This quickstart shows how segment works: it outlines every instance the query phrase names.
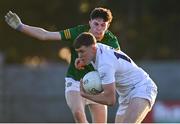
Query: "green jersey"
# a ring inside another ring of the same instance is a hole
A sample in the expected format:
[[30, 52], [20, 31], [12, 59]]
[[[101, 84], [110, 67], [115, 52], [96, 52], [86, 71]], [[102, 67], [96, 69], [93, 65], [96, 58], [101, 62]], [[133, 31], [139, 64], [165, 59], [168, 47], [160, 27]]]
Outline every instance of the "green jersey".
[[[71, 61], [68, 68], [66, 75], [66, 77], [70, 77], [74, 79], [74, 80], [78, 80], [79, 81], [87, 72], [92, 71], [94, 70], [93, 66], [90, 64], [86, 66], [85, 65], [85, 69], [81, 70], [76, 69], [74, 64], [76, 59], [78, 56], [78, 55], [74, 48], [73, 47], [73, 43], [77, 36], [82, 33], [84, 32], [88, 32], [90, 28], [89, 25], [79, 25], [79, 26], [60, 31], [61, 38], [62, 40], [66, 40], [71, 42], [71, 48], [70, 46], [71, 54]], [[116, 49], [120, 49], [120, 47], [117, 39], [111, 32], [107, 30], [105, 33], [104, 37], [100, 42], [107, 45], [112, 47]]]

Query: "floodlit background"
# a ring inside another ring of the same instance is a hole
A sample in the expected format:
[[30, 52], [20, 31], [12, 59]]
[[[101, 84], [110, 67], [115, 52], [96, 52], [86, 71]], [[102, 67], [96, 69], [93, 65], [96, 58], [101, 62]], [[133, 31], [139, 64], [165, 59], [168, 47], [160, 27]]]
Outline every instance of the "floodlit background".
[[[50, 31], [58, 31], [76, 26], [82, 24], [88, 24], [90, 11], [96, 7], [105, 7], [110, 9], [113, 14], [113, 21], [109, 29], [117, 36], [122, 50], [126, 52], [135, 62], [149, 73], [152, 78], [157, 84], [159, 88], [159, 92], [155, 106], [144, 122], [180, 122], [180, 50], [180, 0], [33, 0], [29, 1], [25, 0], [1, 0], [0, 3], [0, 122], [59, 122], [68, 122], [66, 123], [74, 122], [70, 111], [66, 103], [64, 95], [64, 79], [67, 67], [70, 60], [69, 43], [65, 41], [41, 41], [34, 39], [14, 30], [7, 25], [4, 20], [5, 14], [10, 10], [18, 14], [23, 23], [34, 26], [38, 26]], [[116, 111], [117, 105], [109, 108], [108, 122], [114, 122], [114, 118]], [[87, 111], [89, 121], [91, 122], [89, 112]]]

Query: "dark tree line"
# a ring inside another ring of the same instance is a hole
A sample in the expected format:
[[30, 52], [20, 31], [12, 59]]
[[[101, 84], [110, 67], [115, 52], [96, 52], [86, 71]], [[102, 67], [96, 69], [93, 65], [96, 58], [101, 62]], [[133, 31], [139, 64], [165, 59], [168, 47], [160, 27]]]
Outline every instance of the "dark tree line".
[[93, 8], [101, 6], [106, 7], [112, 10], [114, 18], [110, 29], [118, 38], [120, 42], [122, 50], [126, 51], [133, 59], [140, 60], [165, 60], [180, 59], [180, 16], [180, 4], [179, 0], [110, 0], [43, 0], [33, 0], [29, 1], [23, 0], [0, 0], [0, 6], [1, 10], [0, 13], [0, 52], [4, 54], [6, 59], [6, 63], [21, 63], [25, 57], [30, 56], [38, 56], [43, 57], [49, 60], [56, 61], [60, 61], [57, 53], [59, 49], [63, 47], [68, 45], [67, 41], [61, 42], [56, 41], [52, 42], [44, 42], [31, 38], [11, 29], [4, 21], [4, 15], [10, 10], [14, 11], [19, 15], [23, 22], [30, 25], [37, 26], [44, 28], [51, 31], [56, 31], [61, 30], [75, 26], [79, 24], [84, 24], [88, 23], [89, 16], [90, 12]]

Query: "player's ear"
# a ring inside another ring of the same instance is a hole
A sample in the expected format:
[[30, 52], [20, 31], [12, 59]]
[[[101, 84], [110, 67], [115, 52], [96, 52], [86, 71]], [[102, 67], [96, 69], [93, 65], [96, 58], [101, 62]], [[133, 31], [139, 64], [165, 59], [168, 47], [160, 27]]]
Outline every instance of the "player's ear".
[[94, 52], [96, 49], [96, 44], [92, 44], [92, 48]]
[[89, 20], [89, 24], [91, 27], [91, 20]]
[[110, 23], [108, 23], [107, 28], [108, 29], [110, 25]]

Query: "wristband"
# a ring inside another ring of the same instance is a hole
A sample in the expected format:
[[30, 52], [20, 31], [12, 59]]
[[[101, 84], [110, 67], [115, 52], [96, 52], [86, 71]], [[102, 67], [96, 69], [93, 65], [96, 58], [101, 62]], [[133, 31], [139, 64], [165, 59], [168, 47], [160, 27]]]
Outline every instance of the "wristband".
[[16, 28], [16, 30], [21, 31], [22, 27], [22, 24], [18, 24], [20, 25]]

